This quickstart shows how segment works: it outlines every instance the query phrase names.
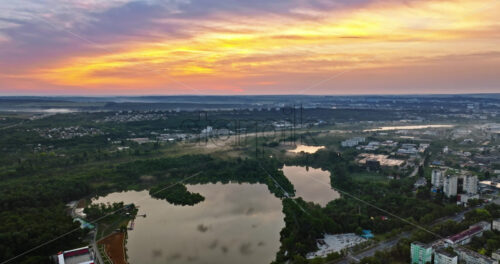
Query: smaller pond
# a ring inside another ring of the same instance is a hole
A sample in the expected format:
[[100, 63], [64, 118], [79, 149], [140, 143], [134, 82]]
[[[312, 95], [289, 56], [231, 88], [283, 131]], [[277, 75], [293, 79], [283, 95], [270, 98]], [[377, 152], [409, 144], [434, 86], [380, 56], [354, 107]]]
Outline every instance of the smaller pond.
[[372, 132], [381, 131], [400, 130], [413, 130], [431, 128], [448, 128], [455, 127], [452, 125], [409, 125], [405, 126], [386, 126], [373, 129], [367, 129], [362, 131], [365, 132]]
[[295, 149], [291, 150], [288, 151], [294, 153], [306, 152], [304, 153], [309, 153], [311, 154], [316, 152], [321, 149], [323, 149], [326, 147], [322, 146], [315, 146], [301, 145], [297, 145], [297, 146]]
[[335, 190], [330, 187], [330, 172], [319, 169], [309, 168], [298, 166], [284, 166], [282, 170], [284, 174], [294, 186], [296, 191], [296, 197], [302, 197], [306, 201], [310, 201], [324, 206], [331, 201], [340, 198], [340, 194]]

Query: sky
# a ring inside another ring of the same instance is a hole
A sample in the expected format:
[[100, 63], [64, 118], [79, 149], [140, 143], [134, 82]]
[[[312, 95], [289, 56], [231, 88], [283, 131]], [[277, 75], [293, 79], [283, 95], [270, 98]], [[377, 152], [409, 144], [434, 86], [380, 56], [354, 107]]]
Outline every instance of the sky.
[[224, 94], [395, 94], [462, 93], [500, 93], [500, 0], [308, 0], [162, 0], [133, 1], [127, 0], [75, 0], [17, 1], [0, 0], [0, 95], [129, 95]]

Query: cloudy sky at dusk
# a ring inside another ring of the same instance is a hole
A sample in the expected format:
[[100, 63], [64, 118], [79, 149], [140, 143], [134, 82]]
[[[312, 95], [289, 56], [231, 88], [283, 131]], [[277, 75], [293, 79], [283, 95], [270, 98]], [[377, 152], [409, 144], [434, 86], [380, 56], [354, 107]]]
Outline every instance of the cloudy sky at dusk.
[[198, 94], [364, 94], [465, 93], [500, 92], [500, 0], [403, 0], [395, 1], [373, 0], [272, 0], [217, 0], [148, 0], [140, 1], [118, 0], [90, 0], [0, 1], [0, 95], [83, 95]]

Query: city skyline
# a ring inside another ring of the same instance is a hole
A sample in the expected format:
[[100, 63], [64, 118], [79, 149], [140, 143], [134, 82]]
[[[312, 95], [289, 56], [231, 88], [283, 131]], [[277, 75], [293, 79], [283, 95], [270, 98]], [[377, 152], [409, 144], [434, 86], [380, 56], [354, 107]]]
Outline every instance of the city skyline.
[[496, 17], [500, 10], [500, 2], [492, 0], [485, 1], [457, 0], [442, 1], [426, 0], [403, 1], [361, 0], [347, 3], [324, 1], [254, 1], [250, 2], [230, 1], [130, 1], [126, 0], [104, 1], [91, 0], [74, 3], [54, 0], [44, 4], [31, 1], [18, 1], [0, 4], [0, 95], [135, 95], [226, 94], [243, 95], [266, 94], [417, 94], [490, 93], [499, 92], [500, 56], [500, 20]]

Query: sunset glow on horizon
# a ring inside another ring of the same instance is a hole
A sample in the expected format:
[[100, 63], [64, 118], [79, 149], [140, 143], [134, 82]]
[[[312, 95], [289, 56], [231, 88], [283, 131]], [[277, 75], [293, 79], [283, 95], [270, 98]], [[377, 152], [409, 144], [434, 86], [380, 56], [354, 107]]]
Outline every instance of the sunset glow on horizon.
[[16, 1], [0, 4], [0, 94], [68, 94], [91, 95], [120, 94], [126, 95], [149, 94], [368, 94], [500, 92], [500, 0], [477, 1], [473, 0], [357, 1], [275, 1], [240, 2], [236, 1], [137, 1], [117, 0], [109, 1], [89, 0], [72, 3], [68, 1], [55, 0], [45, 4], [28, 1]]

